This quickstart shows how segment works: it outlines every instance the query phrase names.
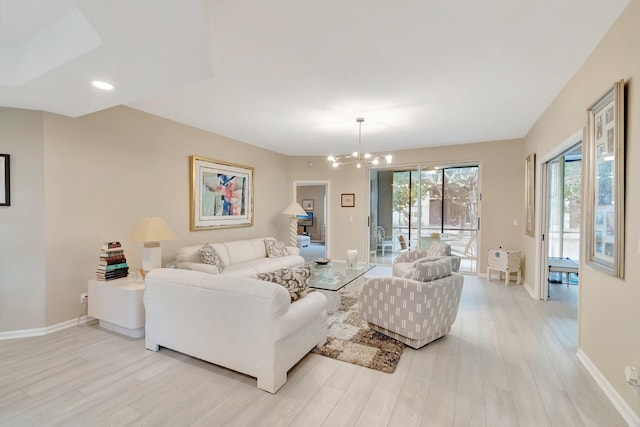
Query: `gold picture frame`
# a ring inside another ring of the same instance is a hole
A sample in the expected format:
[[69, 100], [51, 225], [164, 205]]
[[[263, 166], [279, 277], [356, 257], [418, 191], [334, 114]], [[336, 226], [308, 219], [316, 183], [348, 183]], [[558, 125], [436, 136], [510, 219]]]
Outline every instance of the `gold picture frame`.
[[190, 230], [195, 231], [222, 228], [253, 226], [253, 200], [254, 168], [247, 166], [196, 156], [190, 156], [190, 195]]
[[602, 272], [618, 278], [624, 278], [625, 172], [625, 141], [624, 80], [620, 80], [613, 85], [587, 109], [587, 138], [583, 149], [584, 179], [585, 183], [584, 200], [586, 222], [585, 245], [585, 263]]
[[533, 237], [535, 234], [535, 180], [536, 158], [536, 153], [531, 153], [526, 157], [525, 162], [525, 234]]

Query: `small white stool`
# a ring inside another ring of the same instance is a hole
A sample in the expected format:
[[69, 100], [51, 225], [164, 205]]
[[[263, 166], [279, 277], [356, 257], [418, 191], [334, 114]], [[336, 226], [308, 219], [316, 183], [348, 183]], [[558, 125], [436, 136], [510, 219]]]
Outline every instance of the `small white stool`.
[[300, 248], [309, 246], [310, 242], [310, 236], [304, 235], [297, 235], [297, 244], [298, 248]]

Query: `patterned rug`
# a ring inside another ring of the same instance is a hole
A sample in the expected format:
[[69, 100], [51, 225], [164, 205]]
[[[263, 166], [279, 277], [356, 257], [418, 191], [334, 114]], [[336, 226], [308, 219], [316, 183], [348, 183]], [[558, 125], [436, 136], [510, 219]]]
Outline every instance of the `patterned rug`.
[[387, 373], [393, 373], [398, 364], [404, 348], [403, 344], [387, 336], [369, 328], [368, 323], [360, 318], [358, 312], [358, 294], [350, 292], [341, 292], [341, 304], [338, 310], [329, 316], [329, 326], [327, 343], [321, 347], [314, 348], [312, 352], [321, 355], [373, 369]]

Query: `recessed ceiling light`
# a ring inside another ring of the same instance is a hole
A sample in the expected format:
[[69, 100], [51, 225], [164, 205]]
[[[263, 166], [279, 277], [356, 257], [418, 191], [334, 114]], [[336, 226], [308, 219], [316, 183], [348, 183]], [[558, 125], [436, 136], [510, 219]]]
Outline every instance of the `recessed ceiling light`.
[[92, 82], [92, 85], [97, 88], [102, 90], [106, 90], [109, 91], [114, 89], [114, 87], [112, 84], [102, 81], [96, 80]]

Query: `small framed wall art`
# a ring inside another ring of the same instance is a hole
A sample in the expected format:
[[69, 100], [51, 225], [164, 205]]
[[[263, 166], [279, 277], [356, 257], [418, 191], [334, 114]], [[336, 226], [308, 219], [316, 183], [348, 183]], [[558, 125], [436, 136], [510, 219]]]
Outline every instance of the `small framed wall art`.
[[191, 187], [190, 210], [190, 230], [194, 231], [221, 228], [253, 226], [253, 196], [254, 168], [246, 166], [195, 156], [190, 156]]
[[10, 154], [0, 154], [0, 206], [10, 206]]
[[353, 193], [342, 193], [341, 196], [341, 207], [355, 207], [355, 194]]
[[314, 209], [314, 200], [312, 199], [303, 199], [302, 202], [302, 208], [306, 211], [313, 211]]
[[586, 198], [584, 202], [587, 228], [585, 243], [586, 263], [600, 271], [615, 277], [624, 278], [624, 254], [625, 196], [625, 139], [624, 80], [615, 83], [587, 109], [587, 135], [583, 163], [586, 173], [585, 192]]

